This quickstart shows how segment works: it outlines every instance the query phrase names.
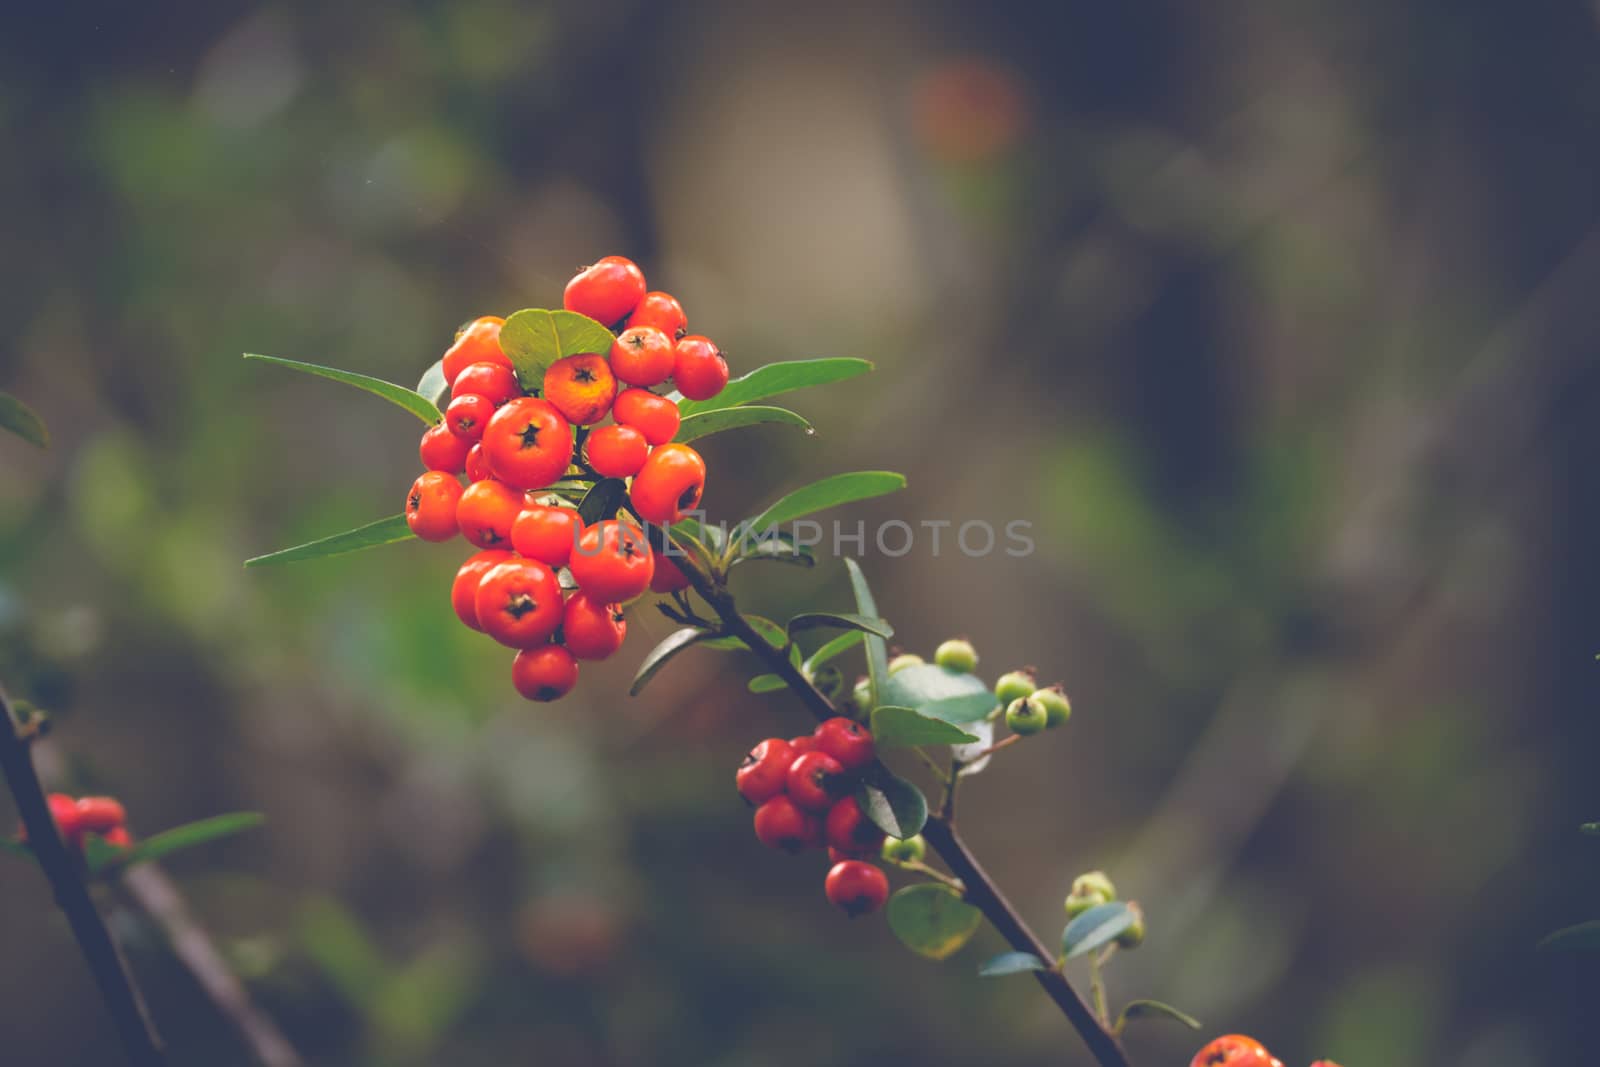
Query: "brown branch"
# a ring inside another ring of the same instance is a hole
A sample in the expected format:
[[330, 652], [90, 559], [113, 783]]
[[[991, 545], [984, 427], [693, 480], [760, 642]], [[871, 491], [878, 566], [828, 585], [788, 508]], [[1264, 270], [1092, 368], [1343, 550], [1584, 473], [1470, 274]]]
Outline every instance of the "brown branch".
[[31, 849], [52, 888], [57, 905], [65, 915], [109, 1011], [128, 1061], [137, 1067], [164, 1067], [166, 1059], [137, 989], [79, 871], [78, 864], [59, 835], [31, 757], [29, 746], [19, 737], [9, 698], [0, 686], [0, 768], [21, 815]]

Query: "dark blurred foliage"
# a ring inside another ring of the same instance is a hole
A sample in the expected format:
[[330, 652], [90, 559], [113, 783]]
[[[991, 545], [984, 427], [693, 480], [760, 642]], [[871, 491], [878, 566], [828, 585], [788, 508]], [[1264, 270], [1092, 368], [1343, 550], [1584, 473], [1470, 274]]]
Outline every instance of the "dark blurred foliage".
[[[879, 362], [870, 382], [798, 396], [819, 437], [769, 427], [707, 442], [712, 514], [738, 517], [785, 488], [838, 469], [905, 469], [912, 489], [849, 517], [1031, 520], [1039, 552], [1022, 561], [930, 551], [864, 560], [908, 649], [968, 632], [993, 671], [1028, 662], [1065, 679], [1078, 710], [1071, 729], [1012, 751], [967, 791], [966, 832], [1040, 929], [1054, 931], [1072, 875], [1102, 864], [1151, 916], [1148, 946], [1117, 961], [1112, 991], [1177, 1002], [1218, 1031], [1253, 1031], [1293, 1065], [1328, 1054], [1351, 1066], [1588, 1062], [1600, 1040], [1585, 988], [1595, 964], [1531, 950], [1544, 932], [1595, 913], [1600, 856], [1574, 829], [1600, 813], [1594, 775], [1597, 554], [1600, 55], [1595, 5], [1578, 1], [905, 4], [220, 3], [12, 5], [0, 37], [1, 387], [31, 400], [55, 432], [51, 451], [0, 443], [0, 657], [10, 689], [61, 714], [42, 759], [53, 782], [119, 793], [144, 831], [222, 810], [261, 809], [269, 828], [170, 865], [261, 999], [316, 1064], [815, 1064], [1084, 1062], [1064, 1023], [1024, 981], [977, 983], [993, 934], [938, 968], [900, 952], [881, 922], [844, 923], [821, 900], [821, 865], [760, 850], [730, 787], [737, 756], [760, 736], [801, 729], [796, 705], [742, 691], [751, 664], [709, 652], [685, 656], [640, 700], [624, 696], [630, 668], [669, 624], [637, 609], [624, 653], [555, 707], [523, 705], [509, 689], [507, 656], [454, 622], [444, 595], [460, 551], [413, 544], [287, 570], [243, 572], [242, 558], [396, 511], [415, 467], [416, 423], [366, 396], [238, 360], [250, 349], [413, 381], [466, 317], [554, 303], [574, 266], [611, 251], [634, 255], [745, 368], [774, 359], [857, 353]], [[0, 856], [0, 1059], [9, 1065], [111, 1063], [111, 1035], [40, 878]], [[147, 932], [125, 929], [179, 1064], [244, 1062], [226, 1027]], [[840, 566], [744, 577], [743, 594], [763, 614], [848, 601]], [[1138, 1063], [1182, 1063], [1200, 1040], [1158, 1025], [1130, 1039]]]

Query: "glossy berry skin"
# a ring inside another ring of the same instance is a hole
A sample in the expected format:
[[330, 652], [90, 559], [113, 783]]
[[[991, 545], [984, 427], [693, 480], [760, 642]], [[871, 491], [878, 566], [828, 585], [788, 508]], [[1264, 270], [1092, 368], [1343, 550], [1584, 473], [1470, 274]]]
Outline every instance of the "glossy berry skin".
[[454, 537], [457, 531], [457, 505], [463, 494], [462, 487], [454, 475], [438, 471], [428, 471], [415, 480], [407, 495], [405, 513], [408, 526], [416, 536], [426, 541], [441, 542]]
[[448, 404], [445, 413], [445, 425], [450, 433], [459, 438], [469, 446], [480, 441], [487, 424], [496, 410], [495, 404], [485, 396], [469, 393], [457, 397]]
[[846, 769], [834, 758], [821, 751], [813, 751], [799, 755], [790, 766], [786, 780], [786, 789], [789, 796], [800, 807], [812, 812], [825, 812], [834, 804], [845, 784]]
[[691, 334], [679, 340], [675, 347], [673, 377], [679, 392], [687, 399], [699, 401], [713, 398], [727, 385], [730, 372], [726, 360], [718, 346], [706, 337]]
[[821, 843], [821, 823], [818, 816], [804, 810], [786, 795], [778, 795], [761, 804], [754, 813], [753, 822], [756, 835], [765, 846], [794, 854]]
[[567, 565], [582, 527], [582, 522], [575, 508], [563, 506], [532, 505], [525, 508], [516, 519], [511, 530], [511, 543], [518, 553], [556, 568]]
[[453, 474], [460, 474], [465, 467], [473, 444], [455, 435], [444, 422], [432, 427], [422, 435], [419, 447], [419, 457], [427, 470]]
[[[47, 802], [52, 818], [61, 836], [70, 848], [80, 846], [85, 829], [76, 800], [67, 794], [48, 794]], [[25, 826], [19, 828], [19, 841], [27, 842], [27, 834]]]
[[613, 407], [613, 418], [617, 423], [634, 427], [643, 433], [648, 443], [653, 446], [667, 444], [677, 434], [681, 421], [677, 404], [667, 398], [644, 389], [630, 388], [619, 392]]
[[650, 448], [645, 436], [638, 430], [626, 425], [608, 425], [593, 429], [585, 444], [585, 455], [591, 467], [605, 477], [626, 478], [636, 475], [649, 456]]
[[654, 569], [650, 585], [650, 591], [660, 594], [669, 594], [688, 587], [689, 581], [673, 557], [668, 556], [652, 545], [652, 552]]
[[608, 327], [616, 325], [632, 313], [643, 300], [647, 288], [643, 272], [628, 258], [613, 255], [605, 257], [581, 271], [568, 282], [563, 295], [563, 307], [595, 319]]
[[474, 320], [459, 332], [454, 342], [443, 356], [442, 369], [445, 379], [453, 385], [456, 379], [467, 366], [482, 362], [498, 363], [510, 367], [510, 362], [501, 349], [499, 339], [504, 319], [496, 316], [485, 316]]
[[610, 351], [610, 365], [617, 379], [632, 386], [645, 387], [657, 385], [673, 375], [675, 368], [675, 348], [673, 339], [666, 333], [652, 326], [633, 326], [618, 336]]
[[949, 670], [967, 673], [974, 672], [978, 662], [978, 654], [971, 642], [960, 638], [943, 641], [935, 651], [934, 662], [939, 666]]
[[511, 559], [495, 565], [482, 576], [475, 598], [475, 606], [481, 630], [497, 641], [510, 648], [529, 649], [544, 643], [562, 622], [564, 606], [560, 588], [554, 572], [546, 565], [535, 560]]
[[620, 648], [626, 633], [626, 623], [621, 610], [617, 605], [596, 602], [580, 590], [571, 596], [566, 603], [561, 630], [563, 643], [575, 658], [582, 660], [602, 660], [612, 655]]
[[1007, 706], [1005, 714], [1006, 725], [1013, 733], [1023, 736], [1036, 734], [1048, 727], [1048, 714], [1042, 702], [1031, 696], [1014, 700]]
[[648, 326], [659, 330], [673, 341], [681, 338], [688, 332], [686, 315], [679, 301], [669, 293], [658, 291], [647, 292], [627, 320], [625, 325], [630, 329], [641, 326]]
[[837, 801], [829, 810], [825, 819], [825, 837], [829, 846], [851, 857], [876, 856], [884, 843], [885, 834], [865, 816], [854, 796], [847, 796]]
[[451, 395], [454, 400], [469, 395], [479, 395], [485, 397], [495, 407], [522, 396], [523, 392], [513, 369], [507, 364], [496, 362], [481, 362], [466, 366], [451, 384]]
[[830, 903], [844, 911], [851, 918], [878, 911], [888, 898], [889, 887], [886, 875], [878, 867], [860, 860], [846, 860], [835, 865], [825, 878], [825, 893]]
[[1047, 719], [1047, 727], [1052, 728], [1062, 725], [1069, 720], [1071, 713], [1070, 701], [1059, 685], [1037, 690], [1031, 698], [1045, 708]]
[[[465, 462], [465, 473], [469, 482], [477, 482], [493, 477], [493, 473], [481, 443], [472, 444], [467, 452]], [[450, 434], [453, 440], [460, 440]]]
[[1243, 1035], [1226, 1035], [1213, 1040], [1200, 1050], [1191, 1061], [1190, 1067], [1270, 1067], [1273, 1058], [1264, 1046], [1254, 1039]]
[[524, 494], [500, 481], [490, 479], [473, 483], [460, 493], [455, 515], [462, 534], [472, 544], [485, 549], [503, 549], [510, 546], [513, 524], [523, 508]]
[[571, 428], [566, 418], [550, 403], [544, 399], [525, 397], [509, 401], [497, 411], [484, 432], [483, 447], [491, 469], [497, 478], [517, 489], [530, 490], [541, 489], [560, 478], [572, 461], [573, 443]]
[[494, 567], [513, 558], [513, 553], [505, 550], [492, 549], [481, 551], [468, 558], [459, 569], [452, 584], [451, 595], [452, 608], [462, 623], [474, 630], [482, 631], [477, 615], [476, 598], [483, 576]]
[[588, 425], [602, 420], [611, 409], [618, 390], [617, 378], [604, 356], [596, 354], [578, 354], [558, 360], [547, 369], [543, 382], [542, 395], [570, 422], [577, 425]]
[[531, 701], [546, 702], [557, 700], [569, 693], [576, 684], [579, 672], [578, 663], [568, 650], [558, 645], [547, 644], [519, 652], [513, 663], [512, 674], [514, 686], [523, 697]]
[[796, 755], [788, 742], [780, 738], [769, 738], [756, 745], [746, 756], [736, 772], [736, 787], [741, 796], [750, 804], [759, 806], [782, 794], [786, 788], [787, 772]]
[[1037, 688], [1036, 680], [1030, 672], [1022, 670], [1006, 672], [997, 679], [994, 690], [997, 699], [1006, 704], [1033, 694]]
[[126, 824], [126, 812], [122, 803], [114, 798], [100, 796], [81, 797], [75, 802], [80, 825], [84, 830], [102, 834]]
[[706, 476], [705, 462], [697, 452], [686, 444], [668, 443], [653, 450], [636, 476], [630, 489], [630, 498], [639, 516], [648, 522], [665, 526], [680, 521], [684, 513], [697, 507], [702, 497]]
[[926, 850], [925, 839], [918, 834], [904, 839], [886, 838], [882, 846], [880, 854], [885, 861], [896, 864], [919, 863], [925, 858]]
[[649, 586], [654, 570], [652, 553], [642, 530], [634, 524], [608, 520], [590, 526], [583, 530], [569, 560], [568, 566], [580, 587], [594, 598], [605, 603], [624, 603], [642, 594]]
[[809, 752], [817, 751], [817, 743], [814, 735], [803, 735], [798, 737], [791, 738], [789, 742], [792, 750], [796, 757]]
[[834, 717], [820, 724], [814, 733], [818, 750], [832, 757], [840, 763], [846, 771], [857, 771], [871, 763], [875, 757], [875, 746], [870, 732], [853, 720], [843, 717]]

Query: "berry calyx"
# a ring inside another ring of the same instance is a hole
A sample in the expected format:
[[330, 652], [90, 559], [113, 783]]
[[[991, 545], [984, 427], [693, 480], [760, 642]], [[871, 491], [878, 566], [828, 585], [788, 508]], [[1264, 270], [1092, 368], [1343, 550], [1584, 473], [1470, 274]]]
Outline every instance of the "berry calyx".
[[1191, 1061], [1190, 1067], [1270, 1067], [1273, 1058], [1261, 1043], [1245, 1035], [1226, 1035], [1215, 1039], [1200, 1050]]
[[685, 444], [670, 443], [657, 447], [652, 451], [635, 477], [630, 490], [630, 498], [637, 513], [645, 521], [665, 526], [681, 521], [684, 512], [698, 507], [704, 488], [707, 470], [704, 461], [697, 451]]
[[839, 762], [846, 771], [857, 771], [873, 762], [875, 755], [875, 747], [871, 733], [856, 721], [841, 716], [829, 719], [820, 724], [814, 733], [818, 751], [825, 753]]
[[844, 911], [850, 918], [878, 911], [887, 899], [889, 888], [887, 877], [880, 868], [859, 860], [846, 860], [835, 865], [825, 878], [825, 893], [830, 903]]
[[518, 553], [556, 568], [566, 566], [582, 529], [582, 521], [576, 509], [568, 506], [536, 504], [523, 508], [511, 526], [511, 543]]
[[483, 576], [494, 567], [513, 558], [513, 553], [503, 550], [483, 550], [470, 557], [461, 565], [452, 584], [451, 595], [452, 607], [459, 619], [470, 628], [481, 632], [482, 628], [477, 615], [476, 598]]
[[659, 291], [647, 292], [636, 308], [627, 318], [626, 326], [630, 329], [642, 326], [654, 327], [674, 341], [683, 337], [688, 329], [686, 315], [679, 301], [669, 293]]
[[978, 662], [978, 655], [974, 645], [961, 637], [943, 641], [937, 648], [934, 655], [934, 662], [945, 669], [968, 673], [974, 672]]
[[470, 395], [483, 396], [497, 407], [524, 394], [512, 366], [504, 362], [485, 361], [466, 366], [453, 381], [451, 387], [451, 396], [453, 400]]
[[479, 362], [499, 363], [509, 367], [510, 363], [500, 346], [499, 337], [505, 319], [495, 316], [485, 316], [474, 320], [459, 331], [453, 343], [443, 356], [441, 369], [447, 382], [452, 384], [466, 367]]
[[826, 840], [829, 846], [848, 856], [857, 857], [877, 855], [884, 844], [885, 833], [868, 819], [854, 796], [846, 796], [838, 801], [829, 809], [824, 823]]
[[884, 861], [897, 865], [923, 862], [926, 852], [926, 846], [922, 835], [917, 834], [905, 839], [886, 838], [879, 853]]
[[561, 626], [562, 642], [576, 659], [583, 660], [602, 660], [614, 654], [620, 647], [626, 635], [626, 624], [622, 611], [617, 605], [597, 602], [581, 591], [572, 595], [567, 601]]
[[1014, 733], [1025, 736], [1041, 732], [1048, 727], [1048, 715], [1043, 704], [1031, 696], [1013, 700], [1007, 707], [1005, 714], [1006, 725]]
[[484, 431], [482, 444], [491, 469], [498, 479], [517, 489], [534, 490], [543, 488], [559, 478], [572, 462], [573, 442], [571, 427], [565, 416], [546, 399], [523, 397], [508, 402], [497, 411]]
[[439, 471], [428, 471], [416, 479], [407, 494], [405, 515], [408, 526], [416, 536], [426, 541], [441, 542], [454, 537], [457, 532], [457, 506], [464, 490], [454, 475]]
[[619, 393], [613, 406], [613, 418], [617, 423], [637, 428], [652, 446], [667, 444], [677, 434], [681, 420], [678, 407], [672, 400], [644, 389], [628, 388]]
[[753, 815], [753, 824], [757, 838], [768, 847], [795, 854], [820, 842], [821, 822], [815, 814], [803, 810], [788, 795], [777, 795], [761, 804]]
[[611, 255], [602, 258], [592, 265], [584, 268], [568, 282], [563, 295], [563, 307], [594, 319], [609, 327], [616, 325], [632, 313], [642, 301], [646, 292], [646, 283], [642, 270], [632, 261], [622, 256]]
[[679, 340], [675, 346], [672, 376], [679, 391], [686, 399], [700, 401], [714, 398], [728, 383], [730, 371], [724, 355], [715, 343], [703, 336], [689, 335]]
[[564, 609], [560, 588], [554, 573], [547, 565], [531, 559], [512, 559], [497, 564], [483, 575], [475, 598], [477, 617], [482, 631], [502, 644], [516, 649], [529, 649], [544, 643], [562, 622]]
[[512, 678], [514, 686], [523, 697], [531, 701], [550, 702], [565, 696], [576, 684], [578, 677], [578, 663], [568, 650], [558, 645], [541, 645], [519, 652], [513, 663]]
[[648, 588], [654, 572], [653, 555], [644, 533], [636, 524], [606, 520], [583, 529], [571, 555], [568, 566], [579, 586], [597, 600], [607, 603], [625, 603], [640, 595]]
[[463, 536], [471, 543], [485, 549], [507, 548], [511, 544], [512, 526], [523, 508], [524, 494], [497, 479], [474, 482], [459, 494], [455, 515]]
[[787, 793], [796, 804], [809, 811], [822, 812], [828, 810], [845, 789], [846, 770], [838, 760], [819, 750], [804, 753], [798, 756], [789, 767], [786, 782]]
[[600, 421], [611, 409], [618, 388], [616, 376], [604, 356], [597, 354], [578, 354], [557, 360], [547, 368], [543, 381], [542, 396], [570, 422], [576, 425], [587, 425]]
[[454, 475], [462, 472], [468, 461], [473, 444], [459, 437], [444, 422], [431, 427], [422, 435], [419, 447], [419, 456], [425, 469]]
[[1062, 688], [1058, 685], [1037, 690], [1030, 698], [1043, 706], [1047, 717], [1047, 727], [1054, 728], [1067, 722], [1071, 715], [1071, 704]]
[[996, 681], [994, 691], [997, 698], [1003, 703], [1009, 704], [1013, 701], [1032, 695], [1038, 688], [1034, 675], [1029, 670], [1014, 670], [1004, 674]]
[[747, 754], [736, 772], [736, 789], [748, 803], [758, 806], [782, 794], [786, 787], [787, 772], [796, 755], [791, 745], [781, 738], [768, 738], [757, 745]]
[[675, 350], [673, 337], [651, 325], [630, 327], [618, 336], [610, 350], [610, 365], [617, 379], [632, 386], [647, 387], [661, 383], [673, 374], [675, 367]]
[[450, 433], [470, 445], [481, 440], [484, 430], [496, 409], [494, 402], [481, 394], [467, 393], [453, 399], [446, 408], [444, 424]]
[[617, 424], [599, 427], [592, 431], [585, 443], [584, 453], [590, 466], [599, 474], [606, 477], [627, 478], [637, 474], [649, 455], [650, 447], [643, 433], [630, 426]]

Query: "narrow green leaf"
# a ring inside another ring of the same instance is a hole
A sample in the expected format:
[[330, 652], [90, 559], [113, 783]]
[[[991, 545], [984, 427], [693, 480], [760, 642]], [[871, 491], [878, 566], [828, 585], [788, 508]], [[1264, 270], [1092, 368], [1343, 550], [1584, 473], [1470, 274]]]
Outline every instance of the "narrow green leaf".
[[[875, 635], [866, 635], [865, 646], [870, 685], [871, 707], [888, 702], [884, 696], [887, 673], [887, 647], [884, 639]], [[878, 617], [877, 607], [863, 572], [859, 565], [853, 558], [846, 557], [844, 561], [850, 578], [858, 612], [865, 617]]]
[[770, 506], [750, 523], [753, 530], [764, 531], [774, 526], [780, 526], [822, 510], [884, 495], [905, 488], [905, 475], [891, 472], [867, 471], [835, 475], [810, 484], [787, 495]]
[[991, 958], [980, 967], [978, 973], [981, 978], [997, 977], [1025, 973], [1045, 971], [1050, 969], [1050, 965], [1032, 953], [1022, 952], [1006, 952]]
[[809, 436], [816, 432], [808, 420], [794, 412], [779, 407], [749, 406], [710, 411], [683, 417], [674, 441], [688, 442], [719, 432], [753, 425], [776, 423], [800, 427]]
[[542, 389], [545, 372], [552, 363], [567, 356], [589, 353], [608, 355], [615, 338], [606, 326], [586, 316], [566, 310], [523, 309], [509, 316], [502, 328], [499, 339], [502, 350], [511, 361], [525, 390], [533, 393]]
[[822, 646], [807, 659], [803, 665], [804, 669], [811, 674], [831, 660], [848, 651], [864, 640], [865, 635], [862, 631], [852, 630], [834, 638]]
[[[981, 679], [969, 673], [950, 670], [931, 663], [924, 663], [900, 668], [887, 678], [879, 702], [898, 706], [911, 707], [937, 718], [960, 722], [979, 719], [996, 705], [991, 690]], [[960, 697], [970, 698], [965, 704], [944, 704], [947, 699]], [[979, 697], [987, 697], [988, 707], [976, 713], [973, 709], [981, 702]], [[966, 718], [950, 718], [964, 712], [968, 714]]]
[[245, 353], [243, 359], [257, 360], [350, 385], [378, 396], [408, 411], [426, 423], [431, 425], [442, 421], [442, 414], [433, 401], [415, 391], [378, 378], [304, 362], [251, 353]]
[[1062, 950], [1065, 957], [1070, 959], [1092, 952], [1113, 940], [1136, 921], [1136, 915], [1124, 901], [1098, 905], [1080, 914], [1067, 924], [1062, 933]]
[[776, 674], [761, 674], [751, 679], [747, 685], [748, 691], [754, 694], [762, 694], [781, 690], [786, 688], [786, 682]]
[[788, 632], [792, 634], [810, 629], [829, 628], [852, 630], [875, 635], [882, 638], [893, 637], [893, 628], [886, 620], [857, 614], [825, 612], [806, 612], [793, 617], [788, 624]]
[[295, 562], [338, 555], [407, 540], [414, 537], [403, 514], [380, 520], [361, 527], [312, 542], [245, 560], [246, 567]]
[[604, 478], [591, 487], [580, 502], [577, 510], [585, 526], [615, 516], [618, 509], [627, 498], [628, 490], [627, 484], [623, 480], [614, 478]]
[[42, 420], [31, 408], [9, 393], [0, 392], [0, 427], [41, 448], [46, 448], [49, 444], [48, 431]]
[[1600, 949], [1600, 920], [1591, 920], [1559, 930], [1549, 935], [1539, 942], [1538, 948], [1547, 951], [1593, 950]]
[[927, 717], [910, 708], [890, 706], [881, 706], [873, 710], [871, 717], [871, 732], [876, 746], [879, 750], [924, 745], [944, 745], [968, 743], [978, 740], [974, 735], [966, 733], [958, 727], [936, 719]]
[[685, 418], [700, 413], [730, 408], [805, 388], [845, 380], [873, 370], [873, 364], [866, 360], [843, 357], [781, 362], [766, 365], [731, 381], [716, 397], [703, 401], [682, 401], [679, 410]]
[[1123, 1010], [1116, 1024], [1115, 1031], [1120, 1033], [1128, 1021], [1149, 1018], [1158, 1019], [1163, 1018], [1175, 1021], [1197, 1032], [1202, 1029], [1202, 1022], [1170, 1005], [1154, 1000], [1143, 999], [1130, 1002]]
[[450, 383], [445, 379], [442, 359], [433, 363], [423, 374], [415, 391], [441, 411], [447, 406], [450, 399]]
[[119, 857], [117, 865], [124, 868], [153, 860], [258, 827], [265, 822], [264, 815], [252, 812], [242, 812], [215, 816], [186, 824], [161, 832], [137, 843]]
[[874, 767], [865, 772], [855, 794], [863, 813], [877, 826], [890, 836], [899, 839], [906, 839], [920, 832], [927, 821], [928, 811], [925, 797], [916, 786], [880, 767]]
[[629, 690], [630, 696], [637, 696], [666, 663], [684, 649], [698, 642], [708, 642], [709, 631], [695, 627], [687, 627], [676, 631], [658, 644], [648, 653], [635, 676]]
[[966, 902], [951, 888], [942, 884], [925, 883], [902, 888], [891, 897], [886, 910], [887, 923], [898, 939], [915, 953], [934, 960], [945, 960], [965, 945], [981, 926], [982, 912]]

